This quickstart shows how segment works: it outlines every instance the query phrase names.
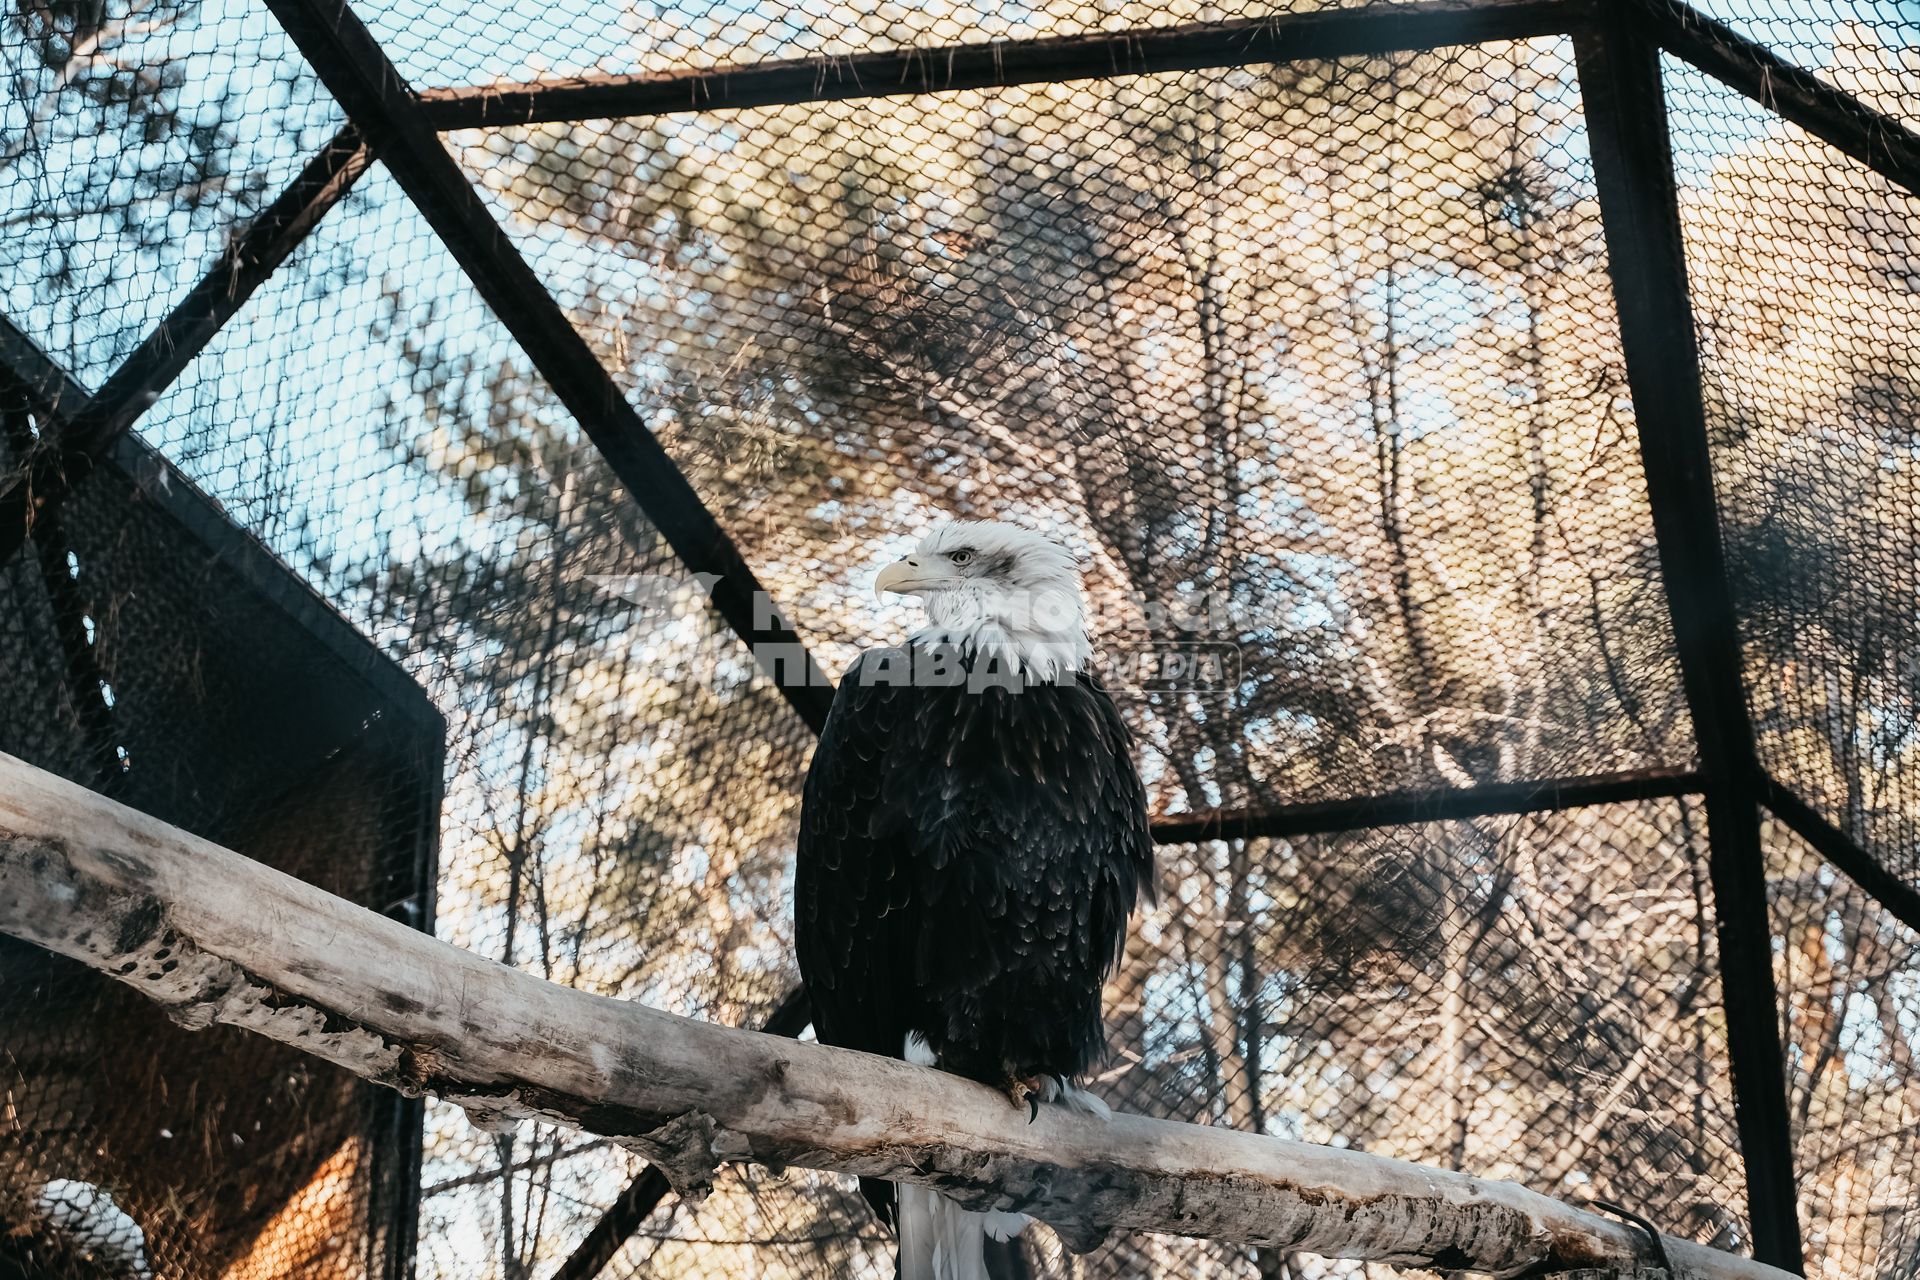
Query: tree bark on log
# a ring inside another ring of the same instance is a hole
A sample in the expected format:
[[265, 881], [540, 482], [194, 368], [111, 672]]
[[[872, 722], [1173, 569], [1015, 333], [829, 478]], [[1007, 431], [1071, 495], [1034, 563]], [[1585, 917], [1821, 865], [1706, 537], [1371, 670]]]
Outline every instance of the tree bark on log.
[[[1117, 1115], [1108, 1123], [1049, 1106], [1031, 1124], [998, 1093], [969, 1081], [883, 1058], [700, 1022], [562, 987], [448, 945], [11, 758], [0, 754], [0, 930], [73, 958], [142, 991], [188, 1028], [223, 1022], [278, 1039], [387, 1087], [444, 1097], [483, 1120], [537, 1118], [603, 1135], [646, 1155], [687, 1196], [701, 1195], [721, 1162], [746, 1160], [932, 1185], [969, 1206], [1030, 1212], [1082, 1250], [1117, 1231], [1154, 1231], [1406, 1266], [1501, 1275], [1629, 1274], [1653, 1260], [1645, 1232], [1514, 1186], [1375, 1156], [1220, 1129]], [[1682, 1240], [1664, 1241], [1678, 1280], [1782, 1280], [1788, 1273]]]

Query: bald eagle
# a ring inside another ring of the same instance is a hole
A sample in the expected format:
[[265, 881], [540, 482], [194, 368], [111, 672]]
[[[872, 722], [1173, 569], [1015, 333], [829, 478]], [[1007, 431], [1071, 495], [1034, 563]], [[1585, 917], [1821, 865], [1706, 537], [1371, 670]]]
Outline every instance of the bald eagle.
[[[874, 590], [921, 596], [931, 621], [902, 647], [868, 650], [844, 676], [813, 758], [804, 793], [795, 892], [797, 953], [820, 1041], [942, 1068], [999, 1088], [1031, 1118], [1043, 1099], [1106, 1114], [1078, 1082], [1103, 1052], [1100, 991], [1120, 952], [1134, 903], [1152, 888], [1152, 851], [1144, 790], [1132, 758], [1130, 732], [1095, 674], [1078, 574], [1070, 553], [1045, 537], [1005, 523], [955, 522], [936, 527], [907, 558], [880, 571]], [[901, 1280], [984, 1280], [984, 1239], [1005, 1239], [1026, 1224], [1019, 1214], [973, 1214], [927, 1189], [867, 1180], [862, 1192], [899, 1235]]]

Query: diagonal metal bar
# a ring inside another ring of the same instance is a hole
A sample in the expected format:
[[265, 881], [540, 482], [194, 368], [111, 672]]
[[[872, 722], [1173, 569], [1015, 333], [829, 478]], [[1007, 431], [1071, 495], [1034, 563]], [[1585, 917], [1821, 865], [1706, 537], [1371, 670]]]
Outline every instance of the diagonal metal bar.
[[1153, 837], [1156, 844], [1184, 844], [1199, 841], [1325, 835], [1395, 825], [1536, 812], [1695, 794], [1702, 790], [1702, 777], [1691, 768], [1654, 768], [1538, 781], [1488, 784], [1474, 787], [1392, 792], [1332, 801], [1299, 803], [1254, 810], [1223, 810], [1166, 816], [1153, 822]]
[[419, 95], [427, 120], [439, 130], [857, 99], [1306, 60], [1366, 56], [1567, 32], [1591, 18], [1598, 0], [1414, 0], [1406, 3], [1130, 30], [775, 60], [705, 69], [618, 75], [590, 75], [532, 83], [429, 89]]
[[750, 567], [679, 468], [635, 412], [605, 367], [515, 247], [445, 147], [400, 73], [344, 0], [268, 0], [269, 7], [492, 309], [606, 459], [612, 470], [689, 571], [715, 575], [712, 603], [761, 662], [798, 714], [817, 731], [824, 723], [834, 690], [792, 629], [772, 606]]
[[260, 213], [197, 284], [91, 397], [10, 325], [0, 321], [0, 357], [24, 385], [48, 424], [21, 474], [0, 493], [0, 563], [18, 551], [36, 520], [55, 508], [107, 450], [139, 419], [243, 304], [304, 239], [321, 217], [347, 194], [371, 159], [358, 131], [349, 124], [308, 163], [292, 184]]
[[1913, 193], [1920, 195], [1920, 134], [1903, 123], [1869, 107], [1810, 72], [1792, 63], [1678, 0], [1635, 0], [1651, 21], [1653, 36], [1664, 49], [1731, 87]]
[[1700, 761], [1710, 844], [1709, 858], [1738, 1129], [1747, 1173], [1755, 1258], [1800, 1273], [1803, 1266], [1794, 1166], [1759, 819], [1761, 777], [1742, 677], [1742, 652], [1717, 511], [1697, 348], [1657, 47], [1630, 26], [1622, 9], [1612, 25], [1576, 36], [1576, 56], [1626, 366], [1638, 425], [1640, 450], [1669, 610]]
[[1899, 920], [1920, 934], [1920, 891], [1886, 868], [1850, 835], [1825, 817], [1792, 790], [1770, 775], [1764, 778], [1763, 796], [1767, 809]]
[[[548, 1280], [594, 1280], [671, 1191], [666, 1178], [656, 1166], [649, 1165], [628, 1184], [571, 1254]], [[803, 988], [797, 987], [788, 993], [760, 1029], [766, 1033], [795, 1039], [810, 1025], [810, 1006]]]

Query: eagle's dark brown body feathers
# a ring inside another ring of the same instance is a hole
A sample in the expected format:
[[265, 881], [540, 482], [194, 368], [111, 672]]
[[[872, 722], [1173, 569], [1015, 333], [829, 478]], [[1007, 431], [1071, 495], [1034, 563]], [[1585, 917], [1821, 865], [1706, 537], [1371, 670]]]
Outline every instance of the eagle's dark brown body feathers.
[[[1069, 671], [1053, 682], [925, 683], [904, 678], [916, 652], [875, 649], [854, 665], [841, 685], [807, 779], [798, 852], [796, 905], [798, 960], [812, 998], [816, 1032], [823, 1042], [899, 1058], [909, 1033], [922, 1037], [942, 1068], [997, 1086], [1040, 1075], [1070, 1081], [1092, 1067], [1103, 1050], [1100, 989], [1119, 952], [1136, 898], [1151, 887], [1152, 853], [1144, 792], [1131, 755], [1130, 735], [1110, 696], [1090, 673]], [[891, 1187], [864, 1187], [885, 1215]]]

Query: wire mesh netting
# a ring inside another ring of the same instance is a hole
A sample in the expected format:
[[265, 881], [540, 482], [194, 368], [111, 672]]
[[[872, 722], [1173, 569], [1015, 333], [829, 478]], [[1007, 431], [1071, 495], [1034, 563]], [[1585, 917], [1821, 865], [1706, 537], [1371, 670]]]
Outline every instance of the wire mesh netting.
[[1920, 200], [1789, 124], [1756, 118], [1749, 103], [1697, 75], [1669, 68], [1677, 149], [1692, 177], [1682, 202], [1721, 504], [1751, 669], [1750, 695], [1761, 757], [1768, 768], [1908, 883], [1920, 884], [1920, 507], [1920, 470], [1913, 466], [1920, 391], [1912, 378], [1920, 347]]
[[685, 0], [608, 12], [582, 0], [507, 13], [467, 1], [431, 9], [406, 0], [363, 5], [362, 16], [402, 72], [419, 88], [443, 88], [532, 81], [557, 82], [807, 57], [833, 58], [898, 49], [1166, 27], [1203, 21], [1257, 20], [1284, 13], [1393, 5], [1405, 0], [1238, 0], [1225, 4], [1180, 0], [1049, 0], [1011, 5], [965, 0], [850, 5], [821, 0], [744, 5]]
[[0, 99], [0, 301], [8, 317], [87, 386], [96, 386], [210, 266], [231, 235], [284, 187], [345, 118], [266, 10], [243, 0], [102, 0], [98, 3], [10, 4], [0, 22], [0, 62], [8, 87]]
[[[0, 647], [10, 696], [0, 705], [0, 750], [58, 772], [376, 910], [416, 923], [428, 913], [442, 731], [439, 716], [413, 686], [277, 566], [234, 542], [218, 513], [147, 449], [129, 442], [35, 537], [34, 556], [15, 558], [0, 581]], [[291, 1048], [233, 1029], [183, 1031], [140, 994], [76, 963], [0, 938], [0, 1276], [346, 1277], [383, 1275], [410, 1248], [418, 1107]], [[28, 416], [10, 403], [6, 419], [17, 448]], [[154, 963], [171, 969], [166, 935]]]
[[1912, 127], [1920, 121], [1920, 30], [1909, 0], [1799, 0], [1785, 4], [1774, 0], [1706, 0], [1693, 8], [1765, 46], [1786, 61], [1813, 72], [1871, 108]]
[[1770, 823], [1767, 838], [1774, 929], [1781, 945], [1778, 967], [1802, 1214], [1813, 1276], [1904, 1276], [1920, 1262], [1920, 1190], [1914, 1183], [1920, 1165], [1920, 1086], [1916, 1086], [1915, 1024], [1920, 1012], [1920, 938], [1829, 867], [1793, 833]]
[[[1731, 1248], [1745, 1244], [1744, 1177], [1732, 1132], [1702, 822], [1690, 803], [1658, 801], [1537, 815], [1391, 828], [1353, 834], [1162, 849], [1167, 900], [1145, 916], [1108, 991], [1114, 1058], [1096, 1086], [1121, 1109], [1189, 1122], [1223, 1124], [1515, 1179], [1571, 1199], [1625, 1197], [1675, 1231]], [[743, 1247], [778, 1235], [770, 1202], [791, 1213], [794, 1190], [754, 1177], [696, 1211], [669, 1209], [644, 1226], [612, 1274], [720, 1274], [745, 1265]], [[1028, 1244], [1030, 1274], [1049, 1276], [1349, 1274], [1299, 1257], [1256, 1257], [1241, 1248], [1160, 1237], [1117, 1240], [1070, 1263], [1051, 1240]], [[766, 1274], [839, 1274], [837, 1262], [793, 1255], [788, 1235], [754, 1263]], [[856, 1199], [796, 1236], [813, 1252], [867, 1216]], [[860, 1235], [868, 1274], [891, 1275], [888, 1242], [871, 1229]], [[732, 1256], [692, 1251], [688, 1243], [733, 1246]]]
[[[1551, 37], [1389, 55], [839, 102], [461, 131], [444, 139], [497, 218], [830, 673], [915, 620], [867, 598], [873, 571], [946, 516], [1010, 517], [1062, 536], [1085, 564], [1099, 643], [1161, 817], [1597, 775], [1677, 779], [1697, 763], [1624, 366], [1571, 40]], [[788, 888], [810, 734], [391, 177], [377, 164], [141, 417], [137, 431], [0, 568], [0, 746], [324, 885], [549, 980], [734, 1025], [762, 1025], [795, 987]], [[1161, 847], [1161, 903], [1140, 919], [1107, 995], [1113, 1054], [1094, 1087], [1124, 1109], [1350, 1147], [1622, 1204], [1676, 1236], [1751, 1250], [1702, 808], [1671, 796], [1542, 812]], [[1909, 884], [1920, 880], [1920, 606], [1911, 196], [1677, 62], [1665, 71], [1716, 468], [1762, 762]], [[535, 1123], [496, 1133], [437, 1103], [416, 1111], [239, 1032], [182, 1033], [117, 984], [0, 943], [0, 1274], [543, 1278], [559, 1272], [644, 1166], [610, 1141]], [[95, 388], [345, 119], [265, 10], [224, 0], [18, 6], [0, 27], [0, 310], [49, 357]], [[1920, 1265], [1914, 937], [1783, 829], [1769, 829], [1777, 975], [1810, 1275], [1902, 1277]], [[360, 14], [417, 86], [477, 84], [1254, 17], [1340, 6], [1050, 4], [1030, 6], [425, 7], [368, 3]], [[892, 1276], [893, 1240], [841, 1179], [739, 1167], [698, 1207], [664, 1196], [617, 1245], [605, 1276]], [[1784, 5], [1714, 12], [1893, 115], [1913, 114], [1912, 48], [1894, 9], [1859, 3], [1841, 24]], [[1119, 1238], [1080, 1258], [1039, 1230], [994, 1264], [1002, 1276], [1351, 1276], [1386, 1270], [1170, 1237]], [[56, 430], [14, 389], [0, 481]], [[1217, 660], [1183, 683], [1155, 679], [1176, 651]]]
[[[414, 673], [448, 712], [450, 765], [442, 829], [440, 936], [587, 990], [735, 1023], [760, 1021], [793, 984], [784, 889], [807, 730], [703, 606], [699, 584], [688, 580], [392, 182], [379, 170], [305, 244], [298, 260], [202, 356], [149, 417], [154, 441]], [[543, 1261], [616, 1193], [634, 1162], [619, 1149], [549, 1129], [479, 1135], [455, 1109], [429, 1115], [422, 1265], [441, 1275], [473, 1275]]]
[[1228, 701], [1173, 699], [1138, 709], [1160, 807], [1191, 807], [1685, 763], [1691, 750], [1657, 577], [1565, 41], [1391, 58], [455, 136], [519, 245], [573, 312], [829, 668], [907, 625], [908, 611], [873, 612], [861, 571], [947, 513], [1030, 516], [1078, 544], [1108, 651], [1157, 642], [1218, 639], [1238, 647], [1244, 683]]

